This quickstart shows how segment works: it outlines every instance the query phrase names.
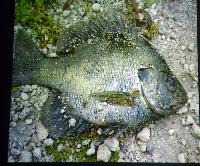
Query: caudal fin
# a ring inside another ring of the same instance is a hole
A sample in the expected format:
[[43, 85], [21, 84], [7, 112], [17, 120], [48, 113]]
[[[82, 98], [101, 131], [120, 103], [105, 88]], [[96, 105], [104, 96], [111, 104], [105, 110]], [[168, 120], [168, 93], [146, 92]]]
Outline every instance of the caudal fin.
[[32, 79], [34, 75], [37, 71], [37, 65], [40, 60], [44, 57], [42, 53], [37, 47], [32, 40], [31, 36], [29, 36], [26, 32], [22, 30], [17, 30], [19, 31], [15, 34], [14, 45], [13, 59], [12, 72], [12, 84], [13, 86], [17, 86], [25, 84], [30, 84], [32, 83]]

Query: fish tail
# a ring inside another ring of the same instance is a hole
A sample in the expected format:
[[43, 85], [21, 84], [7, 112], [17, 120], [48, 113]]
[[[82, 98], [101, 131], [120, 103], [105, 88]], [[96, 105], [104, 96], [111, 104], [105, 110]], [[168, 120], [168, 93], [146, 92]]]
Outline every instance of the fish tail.
[[32, 40], [32, 39], [26, 32], [22, 30], [18, 30], [18, 31], [15, 36], [14, 43], [13, 61], [12, 66], [12, 85], [14, 86], [18, 86], [26, 84], [32, 84], [33, 82], [33, 78], [35, 74], [37, 71], [38, 62], [42, 60], [44, 57], [40, 51], [36, 46]]

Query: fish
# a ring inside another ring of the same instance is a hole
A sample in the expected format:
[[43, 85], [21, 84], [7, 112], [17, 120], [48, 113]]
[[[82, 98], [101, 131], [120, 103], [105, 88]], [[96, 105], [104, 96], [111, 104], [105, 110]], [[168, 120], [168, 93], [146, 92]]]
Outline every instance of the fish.
[[[100, 16], [87, 22], [80, 22], [62, 31], [58, 37], [57, 48], [57, 57], [50, 58], [45, 56], [32, 41], [31, 37], [22, 30], [18, 31], [15, 36], [12, 81], [12, 85], [15, 86], [30, 84], [35, 84], [54, 89], [62, 95], [67, 106], [67, 112], [78, 117], [86, 122], [99, 126], [110, 126], [114, 125], [127, 126], [134, 131], [150, 122], [173, 114], [186, 104], [188, 97], [182, 85], [173, 73], [164, 59], [152, 45], [150, 42], [141, 35], [140, 30], [120, 14], [108, 16]], [[63, 128], [67, 128], [67, 124], [59, 121], [55, 116], [47, 123], [47, 127], [59, 124]], [[42, 121], [47, 121], [47, 117], [53, 115], [47, 113]], [[56, 110], [48, 107], [51, 112]]]

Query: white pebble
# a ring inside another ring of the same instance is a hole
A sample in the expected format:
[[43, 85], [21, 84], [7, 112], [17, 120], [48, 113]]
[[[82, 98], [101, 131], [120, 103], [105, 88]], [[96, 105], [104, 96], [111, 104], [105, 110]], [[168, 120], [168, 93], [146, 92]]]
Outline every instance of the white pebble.
[[92, 6], [93, 11], [97, 11], [96, 12], [100, 11], [100, 9], [101, 5], [97, 3], [94, 3]]
[[183, 153], [179, 153], [181, 154], [178, 154], [178, 161], [181, 163], [186, 163], [186, 161], [185, 157]]
[[50, 53], [49, 55], [48, 53], [49, 57], [57, 57], [57, 54], [55, 53]]
[[57, 147], [57, 151], [61, 152], [62, 151], [64, 146], [62, 145], [64, 144], [59, 144]]
[[22, 92], [21, 95], [21, 99], [24, 100], [28, 100], [29, 96], [25, 93]]
[[178, 114], [182, 114], [188, 112], [188, 108], [185, 106], [180, 109], [179, 110], [177, 113]]
[[174, 133], [175, 132], [174, 129], [171, 129], [168, 131], [170, 136], [172, 136]]
[[70, 11], [68, 10], [64, 10], [63, 15], [65, 17], [69, 15], [70, 13]]
[[49, 138], [45, 140], [44, 139], [44, 144], [47, 146], [52, 146], [54, 141], [50, 138]]
[[98, 147], [97, 156], [97, 161], [101, 161], [108, 162], [111, 156], [111, 152], [110, 151], [106, 145], [103, 144]]
[[190, 125], [194, 124], [194, 120], [191, 115], [188, 115], [186, 119], [186, 125]]
[[95, 153], [95, 146], [93, 142], [92, 142], [90, 147], [91, 148], [87, 150], [86, 154], [89, 156]]
[[74, 126], [75, 126], [76, 122], [77, 121], [73, 118], [72, 117], [69, 121], [69, 127]]
[[26, 123], [27, 125], [32, 123], [32, 119], [26, 119]]
[[146, 142], [150, 139], [150, 129], [148, 128], [143, 128], [143, 130], [137, 134], [137, 139], [138, 137], [141, 141]]

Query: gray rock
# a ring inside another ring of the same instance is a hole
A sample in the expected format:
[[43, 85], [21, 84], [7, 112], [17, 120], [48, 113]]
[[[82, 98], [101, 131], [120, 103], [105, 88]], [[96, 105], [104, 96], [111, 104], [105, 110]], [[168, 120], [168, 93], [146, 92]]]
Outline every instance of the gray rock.
[[35, 156], [37, 158], [41, 158], [42, 156], [42, 151], [40, 147], [36, 148], [33, 150], [33, 156]]
[[143, 128], [142, 131], [140, 131], [137, 135], [137, 139], [138, 137], [141, 141], [146, 142], [150, 140], [150, 129], [148, 128]]
[[194, 124], [194, 120], [191, 115], [187, 115], [186, 122], [185, 120], [186, 124], [186, 125], [190, 125]]
[[12, 127], [16, 127], [17, 123], [13, 121], [12, 121], [11, 125], [12, 123]]
[[183, 114], [187, 112], [188, 112], [188, 108], [185, 106], [180, 109], [179, 110], [177, 113], [178, 114]]
[[61, 152], [62, 151], [64, 147], [63, 144], [59, 144], [57, 147], [57, 151]]
[[192, 128], [193, 129], [192, 132], [193, 136], [197, 138], [200, 138], [200, 127], [195, 123], [193, 123]]
[[171, 129], [168, 131], [170, 136], [172, 136], [174, 134], [175, 130], [173, 129]]
[[27, 125], [30, 124], [32, 124], [32, 119], [26, 119], [25, 121]]
[[28, 93], [24, 93], [22, 92], [20, 97], [21, 97], [22, 100], [28, 100], [29, 98], [30, 97], [26, 94]]
[[88, 145], [91, 141], [91, 139], [87, 139], [87, 140], [82, 141], [82, 145], [84, 146]]
[[186, 163], [186, 161], [185, 157], [183, 153], [179, 153], [181, 154], [178, 154], [178, 161], [181, 163]]
[[97, 161], [101, 161], [108, 162], [111, 156], [111, 152], [110, 151], [106, 145], [103, 144], [99, 146], [97, 152]]
[[37, 91], [35, 90], [33, 90], [31, 94], [31, 96], [35, 96]]
[[50, 138], [45, 140], [44, 139], [44, 144], [47, 146], [52, 146], [54, 141]]
[[109, 138], [104, 141], [104, 144], [108, 147], [110, 151], [119, 151], [120, 150], [119, 143], [118, 139], [113, 137], [114, 138]]
[[90, 146], [90, 149], [87, 150], [86, 154], [89, 156], [93, 154], [95, 154], [95, 146], [93, 142], [92, 142]]
[[32, 162], [32, 154], [30, 152], [26, 151], [22, 151], [21, 153], [19, 162]]
[[147, 145], [143, 143], [144, 144], [140, 144], [139, 146], [139, 150], [142, 152], [146, 152], [147, 148]]
[[8, 162], [15, 162], [15, 161], [12, 156], [9, 156], [8, 158]]
[[23, 92], [27, 93], [25, 92], [31, 92], [32, 91], [32, 87], [29, 85], [25, 85], [23, 89]]
[[19, 113], [19, 117], [22, 121], [23, 120], [29, 115], [31, 111], [30, 108], [24, 108], [20, 114]]
[[75, 126], [76, 122], [77, 121], [73, 118], [72, 117], [69, 121], [69, 127], [74, 126]]
[[40, 122], [36, 124], [36, 129], [37, 127], [36, 131], [37, 129], [37, 135], [40, 141], [41, 141], [47, 138], [48, 134], [48, 132], [46, 128], [45, 128]]
[[97, 3], [94, 3], [92, 6], [93, 11], [97, 12], [101, 10], [100, 9], [101, 5]]
[[22, 153], [20, 151], [14, 148], [11, 148], [11, 154], [16, 155], [20, 155]]
[[13, 121], [17, 122], [19, 118], [19, 114], [17, 113], [15, 113], [12, 119], [13, 119]]
[[43, 103], [47, 100], [48, 96], [48, 94], [45, 94], [41, 96], [40, 95], [39, 99], [41, 103]]

